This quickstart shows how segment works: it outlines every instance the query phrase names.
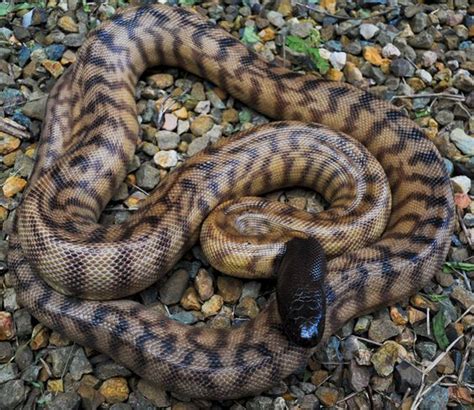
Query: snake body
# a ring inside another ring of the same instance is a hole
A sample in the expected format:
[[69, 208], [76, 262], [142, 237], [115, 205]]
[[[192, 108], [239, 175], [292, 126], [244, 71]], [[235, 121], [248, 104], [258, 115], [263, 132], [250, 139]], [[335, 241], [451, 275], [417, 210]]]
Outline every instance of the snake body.
[[[78, 53], [77, 61], [59, 80], [50, 94], [35, 170], [29, 188], [17, 213], [10, 239], [9, 263], [19, 300], [41, 322], [81, 344], [100, 350], [155, 383], [190, 396], [221, 399], [239, 397], [262, 391], [303, 366], [313, 350], [296, 345], [285, 336], [276, 300], [272, 300], [256, 319], [237, 329], [223, 330], [186, 327], [132, 301], [105, 301], [141, 290], [167, 271], [199, 237], [199, 226], [220, 202], [293, 184], [311, 184], [301, 175], [313, 165], [311, 154], [319, 145], [307, 135], [344, 137], [345, 132], [364, 145], [382, 166], [390, 187], [392, 207], [378, 233], [385, 229], [380, 239], [340, 254], [328, 261], [323, 291], [315, 291], [326, 299], [315, 303], [326, 307], [326, 319], [321, 340], [325, 340], [351, 318], [409, 296], [429, 280], [445, 258], [453, 226], [453, 203], [450, 182], [438, 152], [417, 126], [392, 105], [352, 86], [324, 81], [269, 64], [225, 32], [189, 11], [159, 5], [127, 10], [92, 32]], [[254, 109], [274, 119], [322, 123], [335, 131], [310, 124], [280, 122], [209, 148], [172, 173], [158, 188], [158, 200], [150, 200], [123, 226], [105, 228], [96, 223], [100, 213], [124, 177], [136, 143], [139, 130], [134, 99], [134, 86], [146, 68], [157, 65], [181, 67], [214, 83]], [[357, 224], [357, 215], [352, 214], [344, 231], [374, 232], [372, 223]], [[335, 176], [326, 180], [334, 202], [351, 200], [337, 197], [342, 180]], [[383, 182], [379, 177], [365, 181], [369, 192]], [[369, 195], [358, 198], [362, 209], [379, 196]], [[375, 208], [389, 207], [386, 199]], [[96, 283], [88, 282], [95, 272]], [[119, 276], [109, 277], [110, 270]]]

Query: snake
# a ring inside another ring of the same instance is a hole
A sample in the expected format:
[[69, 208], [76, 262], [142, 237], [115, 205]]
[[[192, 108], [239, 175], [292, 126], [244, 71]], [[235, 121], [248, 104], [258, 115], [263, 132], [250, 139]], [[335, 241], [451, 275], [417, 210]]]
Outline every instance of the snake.
[[[104, 353], [154, 384], [189, 397], [212, 399], [238, 398], [262, 392], [305, 366], [315, 349], [352, 318], [399, 301], [415, 293], [431, 279], [446, 257], [453, 229], [454, 204], [450, 182], [442, 157], [420, 128], [398, 108], [352, 85], [324, 80], [264, 60], [229, 33], [192, 10], [162, 5], [126, 9], [91, 32], [77, 54], [77, 61], [63, 73], [50, 92], [35, 167], [15, 216], [9, 238], [8, 262], [19, 302], [40, 322], [80, 344]], [[135, 86], [145, 70], [156, 65], [180, 68], [213, 83], [247, 106], [277, 121], [214, 144], [187, 160], [160, 183], [155, 193], [124, 224], [104, 226], [96, 221], [125, 176], [139, 138]], [[267, 278], [283, 273], [277, 280], [277, 294], [254, 319], [237, 328], [217, 329], [184, 325], [132, 300], [118, 299], [144, 289], [166, 274], [198, 239], [210, 238], [210, 247], [225, 266], [228, 249], [212, 240], [251, 243], [242, 251], [245, 257], [252, 245], [265, 249], [248, 257], [234, 271], [266, 271]], [[254, 196], [295, 184], [320, 189], [333, 207], [323, 213], [321, 228], [329, 236], [320, 243], [311, 218]], [[311, 320], [316, 330], [307, 345], [291, 325], [291, 318]], [[346, 168], [333, 165], [339, 159], [357, 167], [376, 170], [360, 178]], [[339, 237], [349, 248], [334, 246], [325, 253]], [[233, 226], [219, 223], [227, 213]], [[275, 234], [284, 244], [270, 246]], [[200, 225], [215, 211], [214, 221]], [[373, 158], [380, 167], [366, 166]], [[264, 219], [271, 210], [277, 219]], [[330, 140], [338, 152], [324, 145]], [[331, 219], [342, 223], [331, 229]], [[264, 264], [257, 261], [270, 252]]]

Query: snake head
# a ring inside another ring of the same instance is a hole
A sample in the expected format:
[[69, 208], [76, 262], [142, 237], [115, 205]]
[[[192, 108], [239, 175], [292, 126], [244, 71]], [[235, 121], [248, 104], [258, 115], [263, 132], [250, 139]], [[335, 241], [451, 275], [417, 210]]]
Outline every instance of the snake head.
[[326, 307], [326, 297], [324, 289], [324, 279], [326, 272], [326, 260], [324, 252], [319, 242], [314, 238], [295, 238], [287, 242], [286, 251], [281, 260], [277, 274], [277, 301], [279, 313], [282, 321], [284, 331], [290, 340], [303, 347], [314, 347], [320, 342], [324, 332]]

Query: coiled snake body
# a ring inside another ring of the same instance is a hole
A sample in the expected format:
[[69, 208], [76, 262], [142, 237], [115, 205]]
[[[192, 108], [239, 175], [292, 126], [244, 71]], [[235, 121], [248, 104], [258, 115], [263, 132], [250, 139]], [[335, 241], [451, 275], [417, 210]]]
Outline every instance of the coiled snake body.
[[[38, 320], [79, 343], [104, 352], [150, 381], [192, 397], [234, 398], [262, 391], [304, 365], [312, 350], [292, 343], [284, 334], [275, 300], [254, 320], [237, 329], [223, 330], [186, 327], [132, 301], [103, 301], [144, 289], [163, 275], [198, 238], [201, 222], [220, 202], [293, 184], [318, 186], [316, 175], [327, 167], [313, 168], [312, 152], [318, 150], [320, 139], [343, 138], [344, 131], [363, 144], [382, 166], [390, 187], [392, 211], [376, 229], [368, 219], [358, 225], [359, 211], [345, 214], [337, 207], [357, 202], [362, 209], [375, 200], [375, 208], [389, 210], [390, 195], [383, 195], [383, 178], [377, 174], [365, 183], [367, 191], [363, 196], [339, 194], [346, 184], [350, 193], [358, 183], [354, 178], [333, 173], [322, 179], [330, 186], [325, 192], [336, 209], [346, 226], [335, 235], [351, 241], [350, 226], [363, 237], [384, 233], [370, 245], [358, 239], [359, 249], [332, 252], [337, 256], [328, 262], [324, 290], [327, 317], [322, 341], [353, 317], [408, 296], [429, 280], [446, 256], [453, 224], [453, 204], [450, 183], [438, 152], [416, 125], [391, 105], [349, 85], [323, 81], [268, 64], [228, 34], [186, 10], [161, 6], [151, 6], [127, 11], [95, 30], [79, 51], [76, 63], [60, 78], [50, 95], [37, 161], [29, 189], [17, 213], [10, 241], [9, 265], [16, 279], [17, 297]], [[150, 199], [124, 226], [106, 227], [96, 224], [99, 214], [123, 179], [139, 133], [133, 87], [146, 68], [156, 65], [178, 66], [213, 82], [233, 96], [271, 118], [322, 123], [335, 131], [296, 122], [274, 124], [210, 148], [175, 171], [160, 186], [154, 199]], [[301, 174], [312, 169], [311, 180]], [[319, 135], [318, 144], [309, 134]], [[79, 299], [78, 295], [102, 301]]]

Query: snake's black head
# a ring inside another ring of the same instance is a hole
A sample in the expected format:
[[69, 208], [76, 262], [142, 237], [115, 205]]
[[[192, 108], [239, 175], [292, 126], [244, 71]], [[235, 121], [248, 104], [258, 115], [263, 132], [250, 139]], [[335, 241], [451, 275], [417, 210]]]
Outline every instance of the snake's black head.
[[324, 290], [324, 279], [326, 272], [326, 260], [324, 252], [319, 242], [313, 238], [294, 238], [287, 243], [286, 252], [282, 258], [277, 275], [277, 300], [279, 313], [281, 317], [285, 333], [290, 340], [303, 347], [314, 347], [320, 342], [324, 332], [326, 307], [326, 296]]

